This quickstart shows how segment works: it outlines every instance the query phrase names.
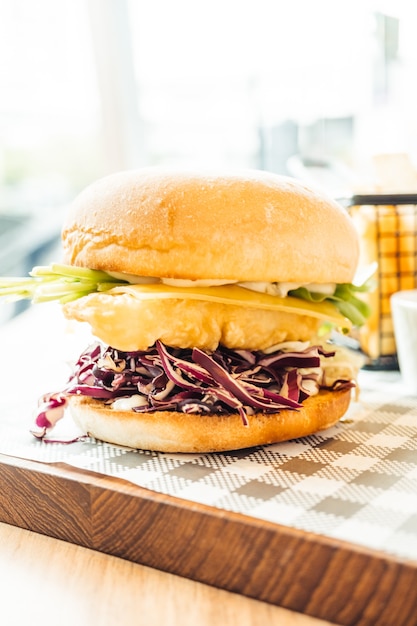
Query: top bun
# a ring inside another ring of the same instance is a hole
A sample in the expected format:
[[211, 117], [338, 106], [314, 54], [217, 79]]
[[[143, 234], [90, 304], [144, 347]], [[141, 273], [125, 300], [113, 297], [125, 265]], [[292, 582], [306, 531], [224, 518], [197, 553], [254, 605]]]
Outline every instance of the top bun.
[[65, 262], [78, 266], [146, 276], [181, 279], [226, 279], [232, 281], [252, 281], [309, 283], [352, 282], [356, 268], [359, 251], [357, 233], [345, 210], [320, 191], [291, 178], [260, 171], [240, 171], [222, 174], [155, 168], [146, 168], [138, 170], [125, 171], [102, 178], [85, 189], [75, 200], [69, 212], [62, 234]]

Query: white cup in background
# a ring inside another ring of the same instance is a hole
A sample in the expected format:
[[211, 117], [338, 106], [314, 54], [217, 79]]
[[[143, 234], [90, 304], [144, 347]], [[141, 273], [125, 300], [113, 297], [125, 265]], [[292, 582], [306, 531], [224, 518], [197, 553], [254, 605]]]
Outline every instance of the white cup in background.
[[417, 290], [408, 290], [395, 293], [390, 297], [392, 318], [393, 320], [396, 346], [399, 365], [402, 379], [408, 392], [417, 395]]

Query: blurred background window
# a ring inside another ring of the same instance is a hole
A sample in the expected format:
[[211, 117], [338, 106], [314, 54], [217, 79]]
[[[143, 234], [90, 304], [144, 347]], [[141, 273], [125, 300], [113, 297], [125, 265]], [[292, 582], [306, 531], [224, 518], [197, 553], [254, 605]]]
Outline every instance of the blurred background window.
[[20, 274], [50, 255], [59, 238], [59, 231], [67, 203], [88, 183], [101, 176], [120, 169], [163, 164], [218, 167], [254, 167], [315, 180], [335, 196], [346, 195], [362, 185], [375, 184], [375, 155], [401, 154], [408, 165], [417, 157], [417, 93], [413, 83], [417, 72], [417, 48], [415, 44], [416, 4], [407, 0], [383, 1], [283, 0], [83, 0], [0, 0], [0, 274]]

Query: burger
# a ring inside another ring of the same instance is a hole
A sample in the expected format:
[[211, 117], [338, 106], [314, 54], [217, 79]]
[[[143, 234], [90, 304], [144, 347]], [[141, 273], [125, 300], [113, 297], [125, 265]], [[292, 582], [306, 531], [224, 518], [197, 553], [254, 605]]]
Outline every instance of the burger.
[[306, 436], [336, 424], [348, 410], [358, 368], [357, 360], [329, 339], [362, 323], [366, 312], [356, 292], [363, 287], [354, 285], [359, 249], [357, 233], [346, 211], [322, 192], [291, 178], [262, 171], [202, 172], [153, 167], [116, 173], [91, 184], [71, 204], [62, 231], [63, 263], [33, 269], [30, 285], [20, 286], [20, 296], [35, 300], [60, 299], [65, 318], [89, 324], [94, 340], [79, 357], [64, 389], [41, 397], [33, 433], [43, 438], [68, 407], [76, 424], [89, 436], [117, 445], [164, 452], [217, 452], [269, 444]]

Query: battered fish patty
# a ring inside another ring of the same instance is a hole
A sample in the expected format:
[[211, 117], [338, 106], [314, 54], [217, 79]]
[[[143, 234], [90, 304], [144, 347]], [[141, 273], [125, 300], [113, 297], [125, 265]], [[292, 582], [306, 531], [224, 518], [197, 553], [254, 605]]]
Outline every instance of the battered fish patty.
[[283, 341], [305, 341], [310, 339], [317, 331], [321, 323], [319, 319], [305, 315], [294, 314], [289, 312], [265, 310], [205, 301], [174, 299], [151, 299], [141, 300], [128, 294], [94, 293], [64, 305], [63, 310], [66, 318], [89, 323], [94, 335], [105, 343], [123, 351], [146, 350], [159, 340], [171, 346], [181, 348], [190, 348], [197, 347], [204, 350], [215, 350], [219, 343], [232, 349], [264, 350]]

